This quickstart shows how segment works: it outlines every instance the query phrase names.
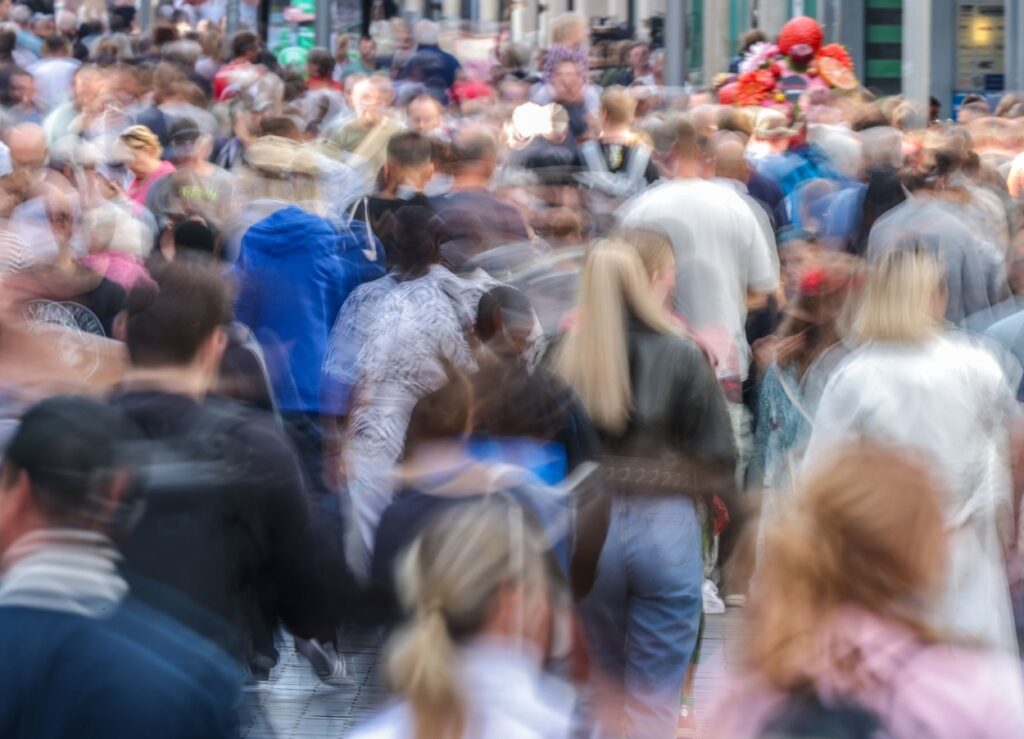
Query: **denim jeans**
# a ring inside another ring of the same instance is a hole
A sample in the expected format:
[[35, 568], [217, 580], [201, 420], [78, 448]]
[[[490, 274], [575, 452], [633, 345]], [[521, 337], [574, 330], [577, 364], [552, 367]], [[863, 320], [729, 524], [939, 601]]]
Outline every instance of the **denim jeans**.
[[614, 499], [608, 533], [599, 561], [594, 586], [580, 606], [600, 678], [596, 680], [592, 697], [599, 716], [609, 709], [622, 726], [603, 727], [613, 735], [652, 739], [674, 738], [684, 677], [696, 643], [702, 608], [702, 570], [701, 537], [693, 501], [685, 497], [622, 496]]

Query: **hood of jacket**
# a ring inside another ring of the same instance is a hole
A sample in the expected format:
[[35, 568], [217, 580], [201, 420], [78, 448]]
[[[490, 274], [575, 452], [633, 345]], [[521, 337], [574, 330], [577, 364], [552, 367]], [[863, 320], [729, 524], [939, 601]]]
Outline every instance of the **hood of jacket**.
[[306, 256], [324, 253], [334, 245], [337, 239], [337, 235], [334, 229], [326, 219], [310, 213], [294, 205], [289, 205], [274, 212], [251, 226], [242, 238], [243, 251], [254, 252], [272, 256], [293, 255], [301, 254]]

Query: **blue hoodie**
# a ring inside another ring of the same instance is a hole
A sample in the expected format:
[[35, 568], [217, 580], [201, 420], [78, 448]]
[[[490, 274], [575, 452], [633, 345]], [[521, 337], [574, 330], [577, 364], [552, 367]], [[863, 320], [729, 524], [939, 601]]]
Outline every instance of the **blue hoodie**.
[[294, 206], [288, 206], [277, 211], [250, 227], [243, 236], [240, 255], [236, 266], [239, 288], [235, 318], [249, 327], [263, 347], [272, 385], [280, 410], [286, 413], [318, 413], [321, 370], [330, 332], [341, 306], [351, 291], [361, 283], [385, 275], [384, 251], [375, 239], [371, 242], [355, 221], [350, 230], [338, 230], [327, 220]]

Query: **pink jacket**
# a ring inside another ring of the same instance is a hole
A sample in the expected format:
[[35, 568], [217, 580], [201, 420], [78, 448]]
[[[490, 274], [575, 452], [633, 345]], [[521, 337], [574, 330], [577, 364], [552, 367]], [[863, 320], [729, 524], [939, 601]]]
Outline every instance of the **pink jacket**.
[[[820, 698], [827, 705], [839, 698], [870, 711], [879, 718], [891, 739], [992, 739], [1024, 736], [1024, 677], [1020, 661], [1009, 656], [949, 645], [925, 645], [907, 628], [855, 608], [846, 608], [820, 629], [820, 658], [811, 669]], [[703, 736], [713, 739], [755, 739], [786, 698], [756, 676], [738, 678], [721, 696], [707, 716]], [[835, 666], [846, 663], [851, 665], [842, 671]]]

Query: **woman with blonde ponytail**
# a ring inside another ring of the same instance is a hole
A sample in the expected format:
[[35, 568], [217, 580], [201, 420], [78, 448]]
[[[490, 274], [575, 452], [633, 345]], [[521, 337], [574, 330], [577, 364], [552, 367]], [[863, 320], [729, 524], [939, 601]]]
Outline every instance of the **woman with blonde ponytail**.
[[749, 622], [745, 667], [720, 698], [707, 723], [709, 739], [758, 739], [769, 736], [889, 737], [893, 739], [989, 739], [1024, 735], [1024, 684], [1018, 659], [957, 640], [931, 625], [931, 606], [943, 589], [948, 541], [944, 521], [942, 489], [927, 459], [873, 443], [857, 443], [830, 460], [820, 461], [793, 496], [789, 508], [773, 522], [767, 536], [765, 565]]
[[[612, 494], [607, 518], [581, 521], [573, 566], [574, 592], [585, 595], [580, 607], [596, 663], [593, 703], [608, 734], [650, 739], [674, 738], [684, 675], [695, 646], [702, 607], [701, 535], [695, 512], [695, 498], [728, 493], [734, 484], [735, 456], [731, 427], [723, 396], [705, 354], [670, 315], [654, 288], [635, 248], [614, 240], [595, 245], [583, 269], [578, 316], [555, 361], [558, 372], [577, 393], [601, 438], [604, 471]], [[580, 552], [597, 551], [589, 570], [580, 565]]]
[[353, 734], [354, 739], [566, 739], [570, 736], [571, 690], [543, 673], [544, 658], [550, 650], [555, 610], [562, 601], [549, 572], [548, 545], [538, 527], [517, 503], [494, 496], [483, 502], [465, 503], [439, 518], [409, 547], [397, 570], [398, 591], [409, 621], [394, 635], [387, 648], [387, 676], [400, 701]]

